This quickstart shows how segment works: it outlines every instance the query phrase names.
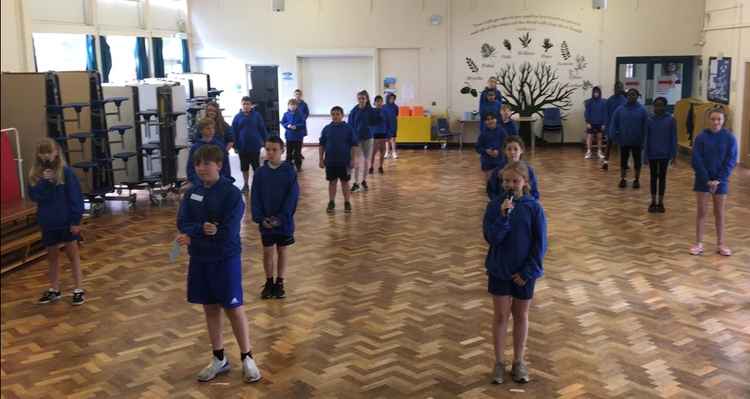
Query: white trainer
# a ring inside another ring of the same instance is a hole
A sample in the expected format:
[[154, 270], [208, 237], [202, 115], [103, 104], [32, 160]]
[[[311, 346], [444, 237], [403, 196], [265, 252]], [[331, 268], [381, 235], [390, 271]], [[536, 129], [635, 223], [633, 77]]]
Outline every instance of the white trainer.
[[243, 372], [244, 382], [251, 383], [259, 381], [262, 377], [260, 371], [257, 366], [253, 358], [247, 356], [243, 362]]
[[214, 379], [217, 375], [228, 372], [230, 370], [230, 366], [226, 356], [220, 361], [214, 356], [212, 356], [212, 360], [198, 375], [198, 381], [202, 382], [206, 382]]
[[395, 151], [392, 155], [393, 160], [394, 159], [398, 159], [399, 158], [397, 153]]
[[585, 155], [585, 159], [591, 159], [592, 155], [591, 151], [587, 151]]

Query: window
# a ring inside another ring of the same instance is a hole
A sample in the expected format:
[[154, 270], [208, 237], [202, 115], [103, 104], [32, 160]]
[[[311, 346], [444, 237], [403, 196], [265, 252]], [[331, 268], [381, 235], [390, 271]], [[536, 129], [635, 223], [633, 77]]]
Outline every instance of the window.
[[175, 38], [165, 38], [163, 40], [163, 49], [164, 71], [166, 76], [170, 73], [182, 73], [182, 43], [181, 39]]
[[109, 82], [126, 82], [136, 80], [136, 64], [135, 53], [136, 37], [132, 36], [107, 36], [107, 41], [110, 47], [112, 62], [112, 68], [109, 75]]
[[82, 34], [33, 33], [32, 37], [34, 48], [34, 54], [36, 61], [36, 67], [38, 72], [51, 71], [62, 71], [71, 70], [82, 71], [87, 69], [87, 62], [86, 35]]
[[635, 76], [635, 69], [634, 64], [626, 64], [625, 78], [628, 79], [633, 79]]

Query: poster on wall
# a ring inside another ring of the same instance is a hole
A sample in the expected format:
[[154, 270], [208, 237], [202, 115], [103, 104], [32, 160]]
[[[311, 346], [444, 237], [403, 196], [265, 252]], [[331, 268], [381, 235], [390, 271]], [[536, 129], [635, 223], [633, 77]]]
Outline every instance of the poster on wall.
[[392, 93], [396, 94], [397, 92], [396, 84], [397, 80], [395, 77], [384, 77], [383, 82], [383, 93], [385, 94]]
[[707, 100], [725, 104], [729, 104], [730, 97], [731, 71], [731, 58], [723, 58], [709, 57], [709, 66], [707, 92]]

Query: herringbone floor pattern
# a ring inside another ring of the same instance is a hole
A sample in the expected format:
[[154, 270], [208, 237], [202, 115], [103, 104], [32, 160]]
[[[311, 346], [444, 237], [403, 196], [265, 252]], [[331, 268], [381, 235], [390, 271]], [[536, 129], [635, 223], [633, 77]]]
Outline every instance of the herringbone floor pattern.
[[[403, 151], [401, 159], [386, 164], [386, 175], [371, 177], [371, 191], [354, 195], [354, 213], [325, 215], [326, 186], [313, 149], [305, 149], [307, 169], [300, 174], [302, 197], [298, 212], [297, 244], [291, 248], [286, 300], [257, 300], [263, 279], [258, 229], [248, 221], [243, 232], [246, 300], [254, 350], [265, 379], [256, 385], [242, 384], [237, 347], [225, 323], [226, 349], [235, 369], [210, 383], [200, 384], [194, 378], [211, 356], [201, 308], [185, 303], [185, 255], [174, 265], [167, 256], [175, 230], [175, 204], [150, 209], [145, 197], [133, 213], [116, 210], [87, 224], [82, 254], [88, 302], [82, 307], [71, 308], [68, 295], [59, 303], [43, 306], [33, 303], [46, 285], [44, 261], [2, 278], [2, 398], [477, 398], [520, 397], [539, 398], [748, 398], [750, 393], [750, 179], [747, 170], [734, 173], [729, 202], [728, 243], [736, 254], [728, 259], [713, 254], [713, 227], [708, 227], [707, 255], [693, 258], [686, 253], [694, 234], [694, 201], [690, 165], [683, 159], [670, 171], [666, 214], [647, 214], [648, 188], [618, 190], [618, 167], [603, 173], [576, 148], [541, 149], [533, 158], [549, 223], [550, 248], [532, 307], [528, 359], [533, 382], [526, 385], [489, 385], [492, 357], [490, 321], [492, 311], [483, 266], [486, 247], [480, 230], [486, 202], [475, 152]], [[62, 280], [68, 288], [71, 281], [66, 267]]]

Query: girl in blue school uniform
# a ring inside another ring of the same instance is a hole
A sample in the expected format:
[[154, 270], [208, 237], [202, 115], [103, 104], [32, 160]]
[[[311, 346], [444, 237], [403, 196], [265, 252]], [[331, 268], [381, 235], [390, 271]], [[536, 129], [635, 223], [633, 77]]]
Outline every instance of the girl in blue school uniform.
[[695, 172], [694, 187], [696, 194], [697, 209], [696, 232], [696, 244], [690, 248], [690, 254], [695, 255], [703, 254], [704, 250], [703, 244], [704, 226], [709, 202], [712, 198], [717, 236], [717, 253], [723, 256], [730, 256], [732, 252], [725, 242], [725, 206], [729, 183], [729, 178], [736, 164], [738, 154], [737, 143], [735, 138], [731, 131], [723, 127], [726, 119], [724, 110], [717, 108], [709, 112], [710, 128], [704, 129], [694, 140], [692, 152], [692, 166]]
[[[355, 159], [354, 172], [354, 182], [351, 188], [350, 192], [356, 192], [360, 190], [367, 191], [369, 187], [366, 181], [367, 174], [373, 152], [373, 127], [380, 123], [380, 113], [373, 108], [370, 102], [369, 94], [365, 89], [357, 93], [357, 105], [353, 107], [349, 113], [347, 122], [354, 130], [357, 135], [362, 156]], [[360, 184], [360, 175], [362, 179]]]
[[601, 166], [602, 170], [608, 170], [608, 163], [611, 150], [613, 143], [610, 132], [611, 132], [611, 119], [617, 109], [626, 103], [627, 99], [625, 95], [624, 87], [623, 83], [618, 81], [614, 86], [614, 94], [608, 98], [605, 103], [606, 107], [606, 123], [603, 128], [604, 132], [607, 136], [607, 144], [605, 150], [603, 161]]
[[479, 126], [480, 132], [484, 130], [485, 124], [484, 117], [488, 114], [493, 114], [496, 120], [500, 123], [501, 119], [501, 110], [502, 104], [496, 96], [496, 93], [493, 91], [488, 91], [485, 95], [486, 100], [480, 104], [479, 112], [481, 117]]
[[504, 198], [506, 194], [502, 184], [502, 171], [507, 162], [523, 162], [527, 165], [530, 185], [530, 195], [537, 200], [541, 199], [538, 189], [538, 184], [533, 167], [526, 162], [522, 161], [522, 155], [525, 150], [523, 139], [519, 136], [509, 136], [505, 138], [504, 146], [504, 150], [506, 157], [506, 161], [500, 166], [493, 170], [490, 177], [487, 182], [487, 186], [486, 190], [490, 201], [496, 198]]
[[508, 136], [518, 136], [519, 134], [518, 126], [516, 124], [511, 118], [512, 114], [512, 110], [508, 104], [503, 104], [500, 109], [500, 115], [499, 124], [505, 131]]
[[301, 152], [304, 138], [307, 133], [305, 117], [298, 106], [299, 102], [295, 99], [288, 100], [288, 111], [284, 114], [280, 123], [284, 127], [287, 151], [286, 161], [295, 165], [298, 171], [301, 171], [302, 161], [302, 156]]
[[627, 187], [626, 178], [630, 154], [632, 154], [635, 173], [632, 188], [636, 189], [640, 188], [641, 158], [644, 140], [649, 117], [645, 108], [637, 101], [641, 94], [635, 89], [630, 89], [627, 93], [627, 102], [616, 110], [612, 117], [611, 124], [610, 136], [614, 142], [620, 146], [621, 176], [619, 187], [623, 188]]
[[386, 153], [385, 158], [388, 159], [392, 157], [394, 159], [398, 159], [398, 156], [396, 148], [396, 142], [398, 126], [398, 120], [399, 108], [395, 101], [397, 97], [395, 93], [388, 93], [386, 96], [386, 104], [382, 107], [386, 112], [386, 116], [388, 119], [388, 128], [386, 144]]
[[484, 128], [482, 129], [475, 146], [476, 151], [480, 154], [480, 161], [481, 169], [484, 173], [487, 180], [490, 177], [492, 170], [504, 164], [505, 158], [503, 151], [503, 144], [506, 137], [506, 133], [502, 127], [498, 126], [497, 116], [493, 113], [487, 113], [481, 117], [484, 121]]
[[186, 168], [187, 183], [181, 189], [183, 193], [193, 187], [201, 184], [200, 180], [196, 172], [195, 165], [193, 158], [198, 149], [205, 145], [215, 145], [223, 150], [225, 162], [223, 162], [220, 172], [220, 175], [234, 181], [229, 165], [229, 155], [224, 141], [217, 137], [215, 130], [216, 126], [215, 120], [205, 117], [199, 121], [197, 125], [200, 133], [199, 139], [191, 145]]
[[677, 152], [677, 133], [676, 122], [672, 115], [666, 112], [667, 99], [663, 97], [658, 97], [653, 101], [654, 115], [649, 118], [644, 145], [644, 159], [648, 161], [650, 169], [650, 179], [651, 203], [648, 209], [649, 213], [665, 213], [665, 208], [663, 202], [666, 186], [666, 175], [669, 164], [674, 162]]
[[601, 98], [601, 89], [598, 87], [594, 87], [590, 98], [585, 101], [585, 113], [584, 113], [586, 125], [586, 139], [587, 151], [585, 155], [585, 159], [590, 159], [592, 155], [591, 147], [594, 136], [596, 136], [598, 148], [598, 157], [603, 160], [605, 157], [602, 151], [602, 135], [607, 122], [607, 102]]
[[495, 198], [488, 203], [483, 223], [484, 238], [490, 246], [485, 262], [488, 278], [488, 292], [492, 295], [494, 312], [492, 325], [495, 357], [495, 365], [492, 380], [498, 384], [504, 382], [505, 366], [503, 355], [509, 317], [513, 317], [514, 355], [511, 372], [512, 380], [521, 384], [529, 381], [528, 369], [524, 361], [525, 344], [528, 333], [528, 313], [533, 295], [536, 280], [543, 276], [543, 260], [547, 247], [546, 218], [541, 204], [530, 195], [530, 182], [527, 165], [521, 162], [511, 162], [502, 171], [503, 187], [507, 195], [503, 198]]
[[36, 147], [34, 160], [29, 175], [29, 193], [31, 200], [37, 204], [37, 219], [42, 231], [42, 243], [47, 249], [47, 256], [49, 271], [50, 288], [37, 301], [42, 304], [58, 301], [61, 297], [59, 274], [59, 246], [64, 245], [66, 255], [71, 265], [75, 285], [72, 295], [72, 305], [80, 305], [85, 302], [84, 293], [81, 283], [82, 279], [78, 244], [81, 230], [80, 225], [84, 210], [84, 205], [79, 181], [72, 168], [67, 166], [56, 143], [52, 139], [46, 138], [39, 141]]
[[215, 122], [215, 136], [225, 143], [225, 147], [227, 152], [233, 148], [235, 140], [232, 128], [224, 119], [221, 109], [218, 103], [211, 101], [206, 106], [206, 117], [213, 119]]
[[379, 122], [371, 128], [374, 140], [374, 147], [372, 156], [370, 162], [369, 173], [373, 175], [376, 155], [379, 155], [379, 162], [378, 174], [384, 174], [383, 163], [385, 157], [386, 145], [386, 141], [388, 137], [389, 125], [388, 111], [385, 111], [382, 96], [378, 95], [374, 98], [375, 106], [374, 112], [378, 114], [378, 118]]

